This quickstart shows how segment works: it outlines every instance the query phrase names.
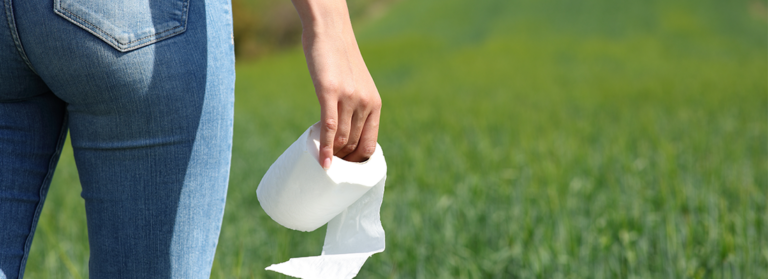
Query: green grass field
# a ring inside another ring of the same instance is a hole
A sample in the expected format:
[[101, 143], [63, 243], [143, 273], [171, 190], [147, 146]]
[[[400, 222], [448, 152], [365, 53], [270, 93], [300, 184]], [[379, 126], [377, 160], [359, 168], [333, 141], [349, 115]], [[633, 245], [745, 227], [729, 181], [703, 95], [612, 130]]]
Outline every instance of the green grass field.
[[[397, 2], [384, 16], [356, 27], [362, 50], [384, 100], [380, 138], [390, 168], [381, 219], [387, 234], [387, 250], [370, 258], [357, 278], [766, 278], [768, 271], [768, 14], [766, 1], [505, 1], [410, 0]], [[234, 151], [228, 201], [212, 278], [285, 278], [262, 268], [289, 258], [320, 254], [325, 228], [307, 234], [288, 230], [271, 220], [260, 207], [254, 191], [266, 169], [320, 114], [300, 48], [238, 67]], [[27, 268], [27, 278], [87, 278], [88, 251], [84, 209], [71, 149], [66, 147], [40, 221]]]

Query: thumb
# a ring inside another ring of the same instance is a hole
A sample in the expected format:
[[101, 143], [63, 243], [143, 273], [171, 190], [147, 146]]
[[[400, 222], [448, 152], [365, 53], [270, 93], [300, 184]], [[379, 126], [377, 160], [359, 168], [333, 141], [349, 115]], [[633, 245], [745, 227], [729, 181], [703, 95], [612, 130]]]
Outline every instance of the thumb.
[[333, 155], [333, 146], [334, 140], [338, 127], [338, 113], [336, 100], [328, 101], [321, 102], [321, 122], [320, 145], [319, 156], [318, 156], [320, 165], [326, 170], [330, 168]]

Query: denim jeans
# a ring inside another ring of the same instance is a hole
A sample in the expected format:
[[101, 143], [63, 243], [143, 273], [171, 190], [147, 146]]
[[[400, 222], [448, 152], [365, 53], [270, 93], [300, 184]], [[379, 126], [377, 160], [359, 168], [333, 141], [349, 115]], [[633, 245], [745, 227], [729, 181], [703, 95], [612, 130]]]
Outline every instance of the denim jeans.
[[3, 5], [0, 18], [0, 278], [21, 278], [37, 223], [65, 137], [69, 132], [82, 188], [81, 196], [85, 200], [90, 248], [89, 278], [209, 278], [224, 211], [231, 155], [234, 90], [234, 53], [230, 0], [151, 0], [137, 1], [67, 0], [0, 0]]

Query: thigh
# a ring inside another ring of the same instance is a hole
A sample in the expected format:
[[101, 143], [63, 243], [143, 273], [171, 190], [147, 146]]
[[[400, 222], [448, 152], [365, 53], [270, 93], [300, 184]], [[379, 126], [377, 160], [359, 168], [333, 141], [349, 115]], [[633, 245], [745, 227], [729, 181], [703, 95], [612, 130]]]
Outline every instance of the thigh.
[[13, 15], [8, 6], [3, 5], [4, 9], [0, 10], [0, 278], [15, 278], [22, 275], [36, 225], [66, 133], [65, 104], [51, 93], [46, 86], [27, 64], [15, 30]]
[[[234, 56], [231, 41], [231, 14], [228, 1], [189, 0], [185, 31], [132, 50], [117, 49], [101, 36], [53, 13], [51, 1], [19, 2], [19, 29], [28, 53], [32, 65], [56, 95], [68, 103], [71, 140], [82, 185], [88, 219], [88, 231], [91, 248], [90, 278], [155, 278], [164, 277], [187, 278], [207, 278], [212, 264], [224, 209], [230, 162], [234, 95]], [[149, 12], [153, 21], [164, 11], [151, 9], [146, 11], [127, 11], [113, 16], [133, 15], [140, 20]]]
[[10, 102], [0, 102], [0, 228], [0, 278], [15, 278], [23, 273], [26, 260], [31, 244], [37, 222], [66, 135], [65, 107], [63, 102], [51, 94], [45, 94]]

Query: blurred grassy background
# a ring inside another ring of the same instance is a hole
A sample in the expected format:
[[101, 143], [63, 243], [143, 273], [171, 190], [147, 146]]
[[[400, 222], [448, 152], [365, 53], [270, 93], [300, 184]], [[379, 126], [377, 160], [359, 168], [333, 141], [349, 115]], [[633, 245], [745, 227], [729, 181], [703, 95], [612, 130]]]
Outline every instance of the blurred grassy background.
[[[765, 1], [657, 1], [559, 0], [535, 1], [446, 0], [372, 1], [352, 0], [356, 29], [363, 53], [381, 93], [384, 105], [379, 141], [387, 154], [389, 176], [381, 218], [387, 233], [387, 251], [370, 258], [357, 278], [764, 278], [768, 272], [768, 7]], [[297, 17], [287, 1], [235, 1], [238, 71], [234, 150], [227, 208], [212, 278], [285, 278], [262, 268], [292, 257], [316, 255], [320, 252], [325, 228], [308, 234], [283, 229], [262, 212], [254, 191], [265, 170], [320, 114], [298, 42]], [[87, 278], [88, 249], [83, 204], [71, 150], [66, 147], [40, 221], [27, 268], [27, 278]]]

